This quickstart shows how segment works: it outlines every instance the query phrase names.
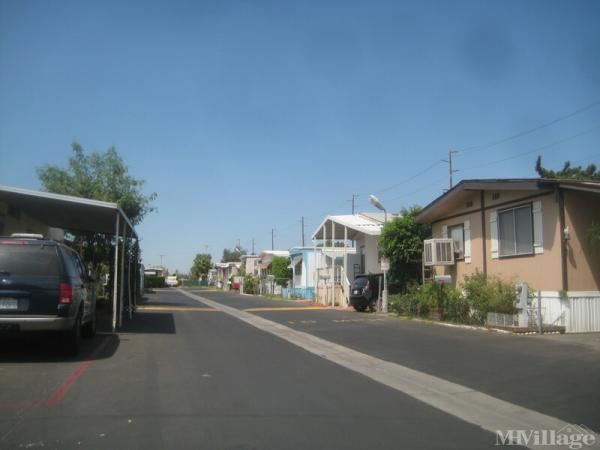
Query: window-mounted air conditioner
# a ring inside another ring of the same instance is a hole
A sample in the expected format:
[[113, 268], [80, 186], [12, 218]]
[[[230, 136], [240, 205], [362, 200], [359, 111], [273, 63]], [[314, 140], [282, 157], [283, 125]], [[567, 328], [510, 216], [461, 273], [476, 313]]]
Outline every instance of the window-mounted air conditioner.
[[440, 238], [436, 239], [424, 240], [424, 249], [423, 258], [425, 266], [444, 265], [454, 265], [454, 255], [453, 240], [449, 238]]

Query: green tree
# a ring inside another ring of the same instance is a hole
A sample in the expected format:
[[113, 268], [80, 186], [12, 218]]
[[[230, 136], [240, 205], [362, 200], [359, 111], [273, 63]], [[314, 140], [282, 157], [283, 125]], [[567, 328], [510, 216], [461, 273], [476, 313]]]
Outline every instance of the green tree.
[[422, 209], [418, 206], [413, 206], [407, 209], [402, 209], [399, 216], [395, 217], [384, 226], [378, 242], [382, 255], [390, 260], [390, 271], [388, 272], [390, 285], [390, 291], [404, 291], [410, 281], [419, 281], [421, 270], [421, 261], [423, 241], [431, 236], [431, 225], [416, 223], [415, 218]]
[[113, 146], [102, 153], [96, 152], [86, 155], [82, 147], [78, 142], [72, 143], [73, 155], [69, 158], [67, 167], [63, 168], [53, 165], [45, 165], [37, 169], [37, 173], [44, 189], [49, 192], [117, 203], [123, 210], [134, 225], [139, 224], [147, 214], [155, 210], [151, 204], [158, 194], [154, 193], [146, 195], [141, 191], [146, 181], [132, 177], [129, 173], [129, 169]]
[[280, 256], [274, 256], [271, 263], [271, 273], [276, 280], [277, 284], [285, 286], [287, 285], [287, 280], [292, 277], [292, 272], [289, 268], [290, 263], [290, 259], [286, 257]]
[[246, 250], [240, 247], [239, 248], [231, 249], [226, 249], [228, 248], [223, 249], [223, 254], [221, 260], [221, 262], [225, 263], [226, 262], [238, 262], [241, 260], [241, 256], [247, 254]]
[[[132, 177], [129, 173], [129, 169], [113, 146], [104, 152], [94, 152], [87, 155], [79, 143], [73, 142], [72, 147], [73, 152], [65, 168], [54, 165], [44, 165], [36, 170], [44, 190], [55, 193], [117, 203], [127, 215], [133, 224], [139, 224], [147, 214], [154, 210], [152, 202], [158, 194], [152, 193], [146, 196], [143, 192], [144, 180]], [[101, 234], [69, 230], [74, 239], [73, 246], [79, 249], [85, 259], [98, 269], [112, 265], [111, 251], [113, 238]], [[129, 250], [133, 255], [135, 259], [139, 258], [134, 245], [128, 244]]]
[[213, 267], [212, 260], [212, 256], [209, 254], [197, 254], [193, 262], [192, 268], [190, 270], [190, 275], [194, 278], [199, 278], [207, 275], [209, 270]]
[[541, 178], [558, 179], [583, 180], [587, 180], [600, 181], [600, 171], [598, 171], [595, 164], [589, 164], [585, 169], [580, 166], [572, 167], [569, 161], [565, 162], [563, 167], [560, 171], [555, 171], [547, 169], [542, 166], [542, 157], [538, 156], [535, 167], [536, 171]]

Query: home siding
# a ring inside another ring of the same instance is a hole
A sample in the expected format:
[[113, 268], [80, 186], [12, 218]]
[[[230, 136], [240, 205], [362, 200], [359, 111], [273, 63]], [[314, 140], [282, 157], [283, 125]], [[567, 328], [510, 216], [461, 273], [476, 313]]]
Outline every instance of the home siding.
[[[543, 254], [498, 258], [493, 260], [491, 252], [490, 227], [490, 215], [496, 208], [487, 209], [485, 214], [486, 234], [488, 238], [486, 244], [487, 264], [488, 274], [497, 276], [505, 280], [522, 281], [527, 282], [532, 288], [546, 291], [561, 290], [562, 286], [561, 253], [559, 209], [558, 201], [553, 193], [523, 201], [518, 199], [536, 194], [536, 192], [525, 192], [521, 191], [519, 196], [511, 197], [518, 201], [502, 206], [497, 209], [503, 209], [538, 200], [542, 201], [543, 249]], [[496, 204], [507, 202], [503, 192]]]
[[600, 197], [596, 194], [571, 191], [564, 191], [565, 223], [569, 230], [570, 238], [566, 243], [568, 290], [573, 291], [600, 291], [600, 248], [589, 248], [586, 243], [585, 236], [593, 222], [600, 223]]
[[483, 254], [481, 224], [481, 212], [472, 212], [441, 222], [435, 223], [432, 228], [432, 235], [437, 238], [441, 238], [443, 225], [450, 227], [461, 224], [468, 220], [470, 221], [471, 239], [471, 262], [467, 263], [463, 260], [457, 260], [454, 266], [436, 266], [436, 274], [441, 275], [450, 275], [454, 286], [460, 285], [463, 281], [465, 276], [472, 275], [478, 271], [483, 273]]
[[[485, 247], [486, 270], [488, 275], [497, 276], [505, 280], [524, 281], [530, 284], [534, 289], [551, 290], [562, 290], [562, 280], [560, 242], [560, 231], [558, 203], [554, 194], [550, 192], [545, 194], [538, 191], [500, 191], [499, 198], [492, 199], [493, 191], [485, 191], [484, 196], [484, 203], [487, 208], [484, 213], [485, 233], [486, 238]], [[526, 203], [530, 203], [537, 200], [542, 201], [543, 254], [498, 258], [492, 258], [491, 233], [490, 217], [492, 212]], [[472, 207], [467, 210], [466, 205], [462, 208], [454, 210], [453, 217], [434, 223], [432, 227], [432, 235], [437, 238], [442, 237], [442, 226], [451, 226], [470, 221], [471, 237], [471, 263], [459, 260], [452, 266], [439, 266], [435, 268], [437, 274], [451, 275], [455, 286], [461, 285], [465, 276], [484, 272], [483, 236], [480, 210], [473, 212]], [[472, 199], [474, 207], [480, 208], [480, 192]]]

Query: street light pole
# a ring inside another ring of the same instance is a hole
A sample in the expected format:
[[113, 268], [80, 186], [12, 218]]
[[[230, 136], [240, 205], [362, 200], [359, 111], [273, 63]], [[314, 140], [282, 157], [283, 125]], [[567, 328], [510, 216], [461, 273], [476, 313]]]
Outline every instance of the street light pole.
[[[387, 274], [387, 267], [386, 270], [383, 270], [383, 280], [384, 286], [382, 294], [382, 312], [387, 313], [388, 311], [388, 297]], [[384, 211], [384, 226], [387, 222], [387, 211], [380, 201], [377, 197], [373, 195], [369, 195], [369, 202], [374, 206], [379, 209]]]

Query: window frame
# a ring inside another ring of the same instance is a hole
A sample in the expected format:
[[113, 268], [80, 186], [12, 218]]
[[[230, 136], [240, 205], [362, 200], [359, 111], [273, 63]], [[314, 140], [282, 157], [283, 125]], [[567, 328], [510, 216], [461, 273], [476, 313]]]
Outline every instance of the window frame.
[[[452, 237], [452, 230], [460, 227], [462, 231], [462, 252], [454, 252], [455, 256], [455, 261], [465, 261], [465, 231], [464, 222], [462, 222], [450, 226], [449, 224], [447, 227], [447, 234], [448, 238], [453, 239], [454, 244], [454, 240]], [[456, 257], [457, 254], [461, 256]]]
[[[535, 234], [534, 225], [533, 204], [532, 202], [528, 202], [501, 209], [496, 210], [497, 216], [497, 229], [498, 251], [498, 258], [500, 259], [530, 256], [535, 256]], [[517, 230], [514, 211], [523, 208], [529, 208], [531, 227], [531, 250], [528, 252], [517, 253]], [[502, 255], [502, 239], [500, 221], [501, 214], [510, 211], [514, 212], [513, 213], [514, 247], [515, 253], [507, 255]]]

